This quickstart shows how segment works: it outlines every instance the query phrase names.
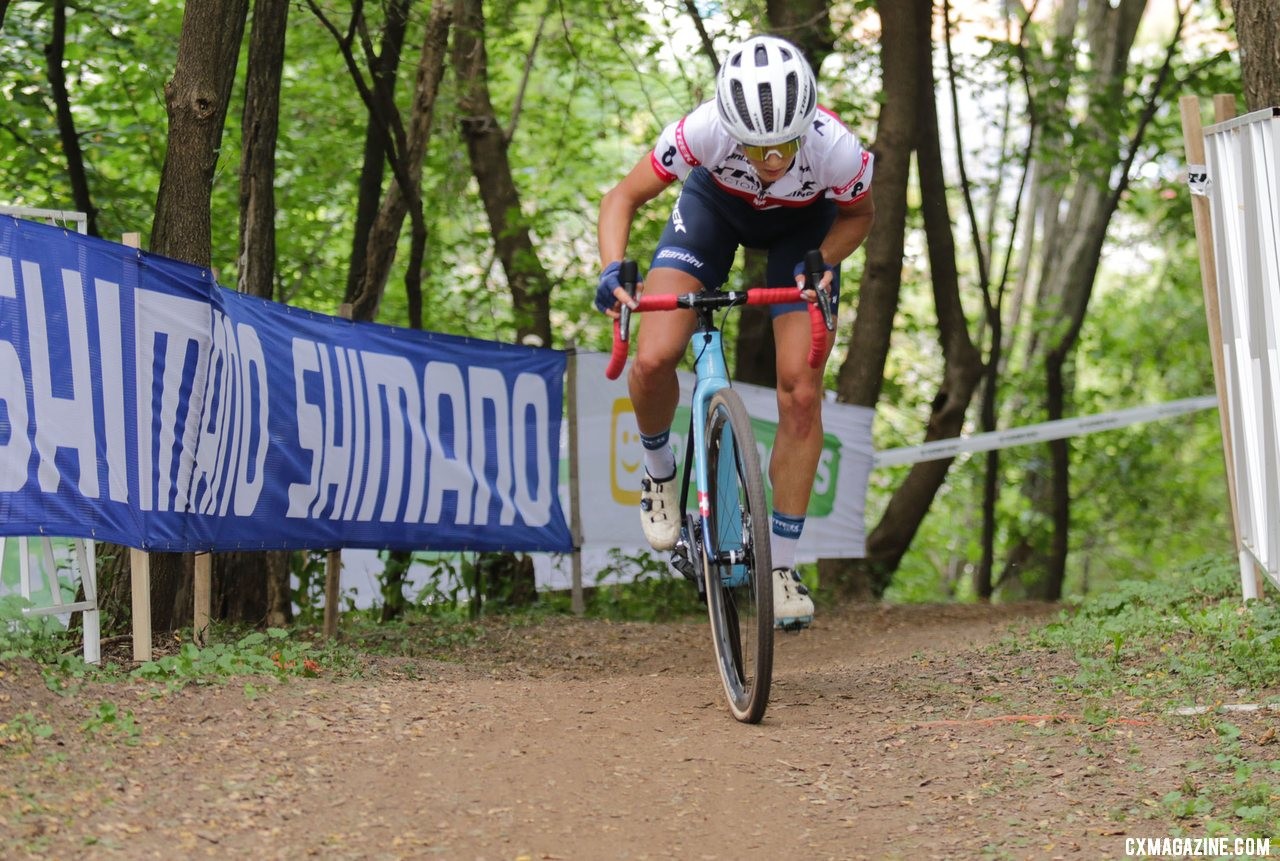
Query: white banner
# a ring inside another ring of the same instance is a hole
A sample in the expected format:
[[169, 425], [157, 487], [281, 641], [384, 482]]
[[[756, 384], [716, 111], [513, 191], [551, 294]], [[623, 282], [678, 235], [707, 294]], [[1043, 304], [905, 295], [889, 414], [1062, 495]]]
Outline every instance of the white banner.
[[[625, 380], [609, 381], [604, 374], [608, 355], [580, 352], [576, 354], [576, 398], [578, 447], [576, 468], [583, 551], [610, 549], [637, 550], [648, 548], [641, 530], [638, 507], [642, 474], [642, 451]], [[804, 531], [796, 554], [802, 562], [822, 558], [859, 558], [866, 554], [864, 513], [868, 479], [874, 454], [871, 442], [872, 409], [828, 402], [823, 405], [824, 442]], [[734, 383], [753, 420], [767, 492], [771, 493], [767, 472], [777, 421], [776, 395], [773, 389]], [[690, 415], [691, 392], [696, 378], [692, 372], [680, 372], [681, 400], [672, 429], [672, 442], [678, 460], [683, 466]]]

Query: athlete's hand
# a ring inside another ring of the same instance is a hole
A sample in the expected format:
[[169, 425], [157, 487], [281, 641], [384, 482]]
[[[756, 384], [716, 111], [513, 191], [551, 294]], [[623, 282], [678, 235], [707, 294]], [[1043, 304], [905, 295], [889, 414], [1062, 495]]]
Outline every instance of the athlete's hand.
[[[796, 286], [801, 289], [803, 298], [810, 303], [815, 303], [818, 299], [814, 288], [807, 284], [807, 277], [805, 273], [805, 265], [803, 261], [796, 263], [794, 273]], [[829, 264], [825, 264], [826, 271], [819, 286], [829, 295], [835, 267]]]
[[619, 317], [619, 307], [625, 303], [633, 310], [639, 306], [633, 297], [629, 297], [619, 278], [621, 266], [620, 261], [614, 261], [607, 265], [600, 275], [595, 296], [595, 307], [602, 312], [613, 318]]

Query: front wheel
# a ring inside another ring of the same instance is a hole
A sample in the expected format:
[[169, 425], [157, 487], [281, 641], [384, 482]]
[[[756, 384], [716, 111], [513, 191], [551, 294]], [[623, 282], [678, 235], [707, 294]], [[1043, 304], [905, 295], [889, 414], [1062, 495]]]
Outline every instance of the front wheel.
[[768, 519], [758, 453], [749, 416], [738, 394], [727, 387], [714, 395], [709, 404], [706, 429], [709, 500], [704, 522], [703, 565], [709, 614], [718, 667], [732, 714], [740, 721], [757, 724], [763, 717], [770, 693], [773, 652], [773, 604]]

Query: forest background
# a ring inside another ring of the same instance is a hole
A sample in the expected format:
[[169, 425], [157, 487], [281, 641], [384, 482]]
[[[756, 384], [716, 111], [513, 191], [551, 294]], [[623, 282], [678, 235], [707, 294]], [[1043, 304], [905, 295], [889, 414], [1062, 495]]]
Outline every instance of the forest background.
[[[598, 268], [594, 234], [597, 200], [653, 142], [660, 129], [712, 94], [716, 59], [735, 38], [769, 30], [801, 44], [818, 70], [822, 99], [875, 151], [877, 223], [867, 245], [845, 265], [846, 293], [827, 383], [841, 401], [875, 407], [877, 449], [1206, 394], [1215, 390], [1177, 104], [1181, 95], [1241, 94], [1241, 110], [1280, 102], [1277, 16], [1265, 0], [1100, 0], [966, 3], [892, 2], [643, 3], [614, 0], [303, 2], [276, 0], [124, 0], [110, 5], [0, 0], [0, 204], [85, 211], [91, 233], [111, 239], [136, 230], [149, 250], [214, 268], [221, 284], [287, 303], [394, 325], [556, 347], [607, 348], [609, 322], [590, 307]], [[1151, 578], [1232, 547], [1218, 415], [1212, 411], [1072, 439], [875, 471], [868, 501], [868, 559], [824, 561], [807, 574], [834, 600], [1051, 599], [1084, 594], [1122, 578]], [[257, 619], [286, 611], [292, 557], [244, 558], [229, 553], [216, 564], [222, 616]], [[761, 317], [747, 314], [729, 328], [730, 363], [738, 380], [770, 384], [773, 352]], [[191, 565], [177, 556], [157, 565], [157, 628], [182, 621]], [[636, 220], [631, 250], [646, 259], [673, 197], [656, 201]], [[732, 277], [751, 284], [759, 261], [745, 253]], [[127, 576], [107, 577], [105, 594], [128, 595]], [[404, 601], [393, 582], [386, 603]]]

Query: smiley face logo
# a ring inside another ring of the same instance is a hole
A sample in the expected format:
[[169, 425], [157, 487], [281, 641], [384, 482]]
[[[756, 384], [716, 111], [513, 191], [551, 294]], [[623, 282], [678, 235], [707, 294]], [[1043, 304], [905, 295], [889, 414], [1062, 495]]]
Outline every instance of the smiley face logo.
[[615, 398], [612, 410], [610, 434], [610, 454], [611, 494], [616, 503], [626, 506], [639, 505], [643, 450], [633, 408], [629, 398]]

